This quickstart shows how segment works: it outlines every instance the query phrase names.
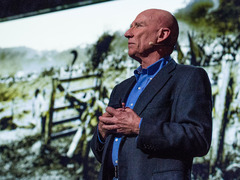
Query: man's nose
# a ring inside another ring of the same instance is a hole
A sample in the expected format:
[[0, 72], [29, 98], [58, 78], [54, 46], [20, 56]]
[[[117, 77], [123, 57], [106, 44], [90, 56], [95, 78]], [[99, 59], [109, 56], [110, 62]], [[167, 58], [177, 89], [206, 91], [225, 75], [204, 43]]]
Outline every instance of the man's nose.
[[130, 38], [133, 37], [133, 32], [132, 34], [131, 28], [127, 30], [124, 35], [126, 38]]

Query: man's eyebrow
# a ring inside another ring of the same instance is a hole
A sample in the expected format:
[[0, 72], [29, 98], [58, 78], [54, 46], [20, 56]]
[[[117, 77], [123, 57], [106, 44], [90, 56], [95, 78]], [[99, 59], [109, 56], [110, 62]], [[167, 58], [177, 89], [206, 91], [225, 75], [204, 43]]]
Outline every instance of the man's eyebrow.
[[137, 25], [141, 25], [146, 24], [142, 21], [140, 22], [135, 22], [130, 25], [130, 28]]

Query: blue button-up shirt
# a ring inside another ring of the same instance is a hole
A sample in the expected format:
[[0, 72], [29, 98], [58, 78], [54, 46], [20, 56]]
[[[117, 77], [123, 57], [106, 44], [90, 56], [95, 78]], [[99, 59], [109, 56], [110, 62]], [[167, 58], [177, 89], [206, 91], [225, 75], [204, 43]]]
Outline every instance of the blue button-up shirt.
[[[134, 72], [136, 79], [136, 83], [129, 95], [126, 103], [126, 107], [133, 109], [136, 103], [138, 98], [148, 84], [155, 76], [169, 61], [171, 59], [170, 56], [164, 56], [166, 57], [162, 58], [150, 66], [146, 69], [142, 69], [142, 68], [140, 65]], [[114, 166], [117, 166], [118, 164], [118, 158], [119, 148], [122, 137], [122, 135], [121, 134], [117, 134], [115, 137], [113, 144], [112, 153], [112, 162]], [[101, 141], [101, 140], [99, 137], [99, 141], [102, 143], [105, 143]], [[139, 126], [140, 127], [142, 119], [141, 120]]]
[[[163, 67], [163, 66], [167, 64], [170, 59], [170, 56], [165, 56], [167, 57], [162, 58], [150, 66], [146, 69], [142, 69], [142, 68], [140, 65], [134, 72], [136, 79], [136, 83], [129, 95], [126, 103], [126, 107], [133, 109], [136, 103], [138, 98], [148, 84], [154, 77]], [[120, 144], [122, 137], [123, 136], [118, 134], [115, 138], [113, 143], [112, 154], [112, 161], [114, 166], [117, 166], [118, 164], [118, 153]]]

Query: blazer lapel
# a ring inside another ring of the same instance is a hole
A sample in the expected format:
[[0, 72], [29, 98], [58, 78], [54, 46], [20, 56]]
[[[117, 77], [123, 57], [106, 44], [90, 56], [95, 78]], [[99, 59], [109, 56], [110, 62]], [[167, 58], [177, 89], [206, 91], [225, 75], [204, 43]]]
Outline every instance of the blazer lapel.
[[171, 60], [164, 68], [160, 70], [158, 74], [154, 77], [141, 94], [138, 99], [135, 105], [133, 110], [139, 115], [141, 114], [144, 109], [147, 105], [154, 97], [165, 85], [172, 76], [171, 72], [174, 70], [177, 64], [176, 63], [174, 60]]
[[127, 99], [130, 93], [136, 82], [136, 78], [137, 77], [133, 76], [130, 78], [128, 83], [126, 83], [125, 87], [122, 88], [123, 93], [122, 98], [122, 102], [126, 103], [127, 101]]

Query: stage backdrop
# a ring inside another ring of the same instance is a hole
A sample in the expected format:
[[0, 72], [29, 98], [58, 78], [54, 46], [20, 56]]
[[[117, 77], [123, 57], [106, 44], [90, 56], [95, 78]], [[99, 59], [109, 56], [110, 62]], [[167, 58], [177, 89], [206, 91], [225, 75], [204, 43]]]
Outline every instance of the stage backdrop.
[[118, 0], [36, 16], [8, 21], [0, 23], [0, 167], [0, 176], [4, 179], [58, 179], [96, 179], [99, 168], [99, 164], [95, 159], [89, 147], [89, 142], [98, 121], [97, 117], [102, 113], [107, 105], [112, 88], [118, 83], [131, 76], [138, 63], [127, 56], [127, 40], [123, 35], [137, 14], [143, 10], [150, 8], [159, 8], [171, 11], [179, 21], [180, 31], [180, 36], [172, 57], [181, 64], [186, 64], [203, 67], [208, 73], [212, 85], [213, 103], [213, 123], [212, 146], [207, 156], [194, 159], [192, 179], [238, 179], [240, 175], [240, 121], [240, 33], [240, 4], [238, 0], [209, 0], [167, 1], [151, 0], [147, 3], [142, 0]]

